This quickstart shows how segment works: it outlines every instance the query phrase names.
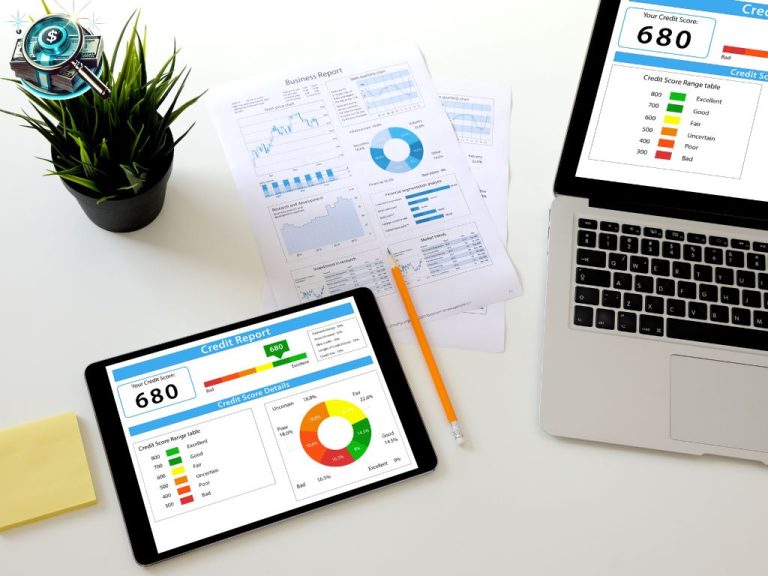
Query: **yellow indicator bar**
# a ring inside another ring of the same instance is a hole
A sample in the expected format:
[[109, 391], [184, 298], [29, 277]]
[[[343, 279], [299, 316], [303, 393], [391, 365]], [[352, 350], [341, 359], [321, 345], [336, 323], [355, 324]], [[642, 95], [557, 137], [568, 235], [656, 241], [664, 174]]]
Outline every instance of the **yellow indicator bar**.
[[664, 123], [667, 124], [675, 125], [679, 125], [681, 121], [681, 117], [677, 116], [668, 115], [664, 117]]
[[171, 472], [173, 476], [177, 476], [185, 473], [185, 468], [184, 466], [181, 466], [171, 469]]

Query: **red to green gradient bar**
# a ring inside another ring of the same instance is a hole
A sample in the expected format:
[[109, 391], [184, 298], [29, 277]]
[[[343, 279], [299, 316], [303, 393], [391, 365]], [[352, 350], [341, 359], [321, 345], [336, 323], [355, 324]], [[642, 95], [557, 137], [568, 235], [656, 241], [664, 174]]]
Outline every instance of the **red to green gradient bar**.
[[768, 51], [762, 50], [753, 49], [730, 46], [724, 46], [723, 53], [734, 54], [757, 57], [762, 58], [768, 58]]

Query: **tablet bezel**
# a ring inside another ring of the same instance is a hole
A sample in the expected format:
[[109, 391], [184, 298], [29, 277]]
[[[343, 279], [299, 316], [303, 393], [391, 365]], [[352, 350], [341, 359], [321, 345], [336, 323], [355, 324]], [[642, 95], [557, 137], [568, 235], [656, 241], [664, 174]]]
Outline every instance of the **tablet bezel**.
[[[93, 363], [86, 368], [85, 375], [112, 476], [135, 559], [139, 564], [146, 565], [288, 518], [433, 470], [438, 465], [435, 453], [377, 304], [373, 293], [367, 287], [354, 290], [174, 340]], [[158, 552], [142, 496], [136, 472], [133, 466], [128, 443], [123, 431], [117, 405], [107, 373], [108, 366], [216, 335], [344, 299], [354, 298], [374, 352], [412, 450], [418, 468], [308, 504], [163, 552]]]

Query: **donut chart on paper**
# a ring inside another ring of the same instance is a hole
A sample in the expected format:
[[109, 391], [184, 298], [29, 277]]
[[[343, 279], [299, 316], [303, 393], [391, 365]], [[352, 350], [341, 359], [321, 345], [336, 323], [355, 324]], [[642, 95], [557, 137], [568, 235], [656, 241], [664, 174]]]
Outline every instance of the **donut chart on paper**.
[[[420, 164], [424, 155], [424, 146], [418, 137], [411, 131], [407, 129], [398, 127], [392, 127], [378, 132], [371, 141], [371, 146], [370, 153], [373, 160], [378, 166], [384, 170], [395, 173], [402, 173], [410, 171]], [[405, 141], [409, 148], [409, 154], [404, 160], [394, 160], [388, 157], [385, 152], [385, 146], [393, 139]]]
[[[371, 427], [367, 416], [356, 404], [343, 400], [328, 400], [315, 405], [307, 412], [302, 420], [300, 430], [300, 437], [303, 450], [311, 458], [315, 461], [326, 466], [337, 467], [345, 466], [353, 463], [365, 453], [371, 441]], [[322, 443], [319, 433], [320, 426], [328, 419], [334, 417], [346, 420], [352, 430], [352, 439], [345, 447], [337, 449], [326, 446]]]

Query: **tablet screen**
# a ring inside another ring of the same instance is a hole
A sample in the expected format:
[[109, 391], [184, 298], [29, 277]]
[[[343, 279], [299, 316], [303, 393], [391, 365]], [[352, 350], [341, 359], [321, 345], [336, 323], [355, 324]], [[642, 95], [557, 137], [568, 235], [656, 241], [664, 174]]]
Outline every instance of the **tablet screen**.
[[416, 469], [418, 465], [354, 297], [350, 297], [245, 326], [105, 367], [158, 553], [183, 546]]

